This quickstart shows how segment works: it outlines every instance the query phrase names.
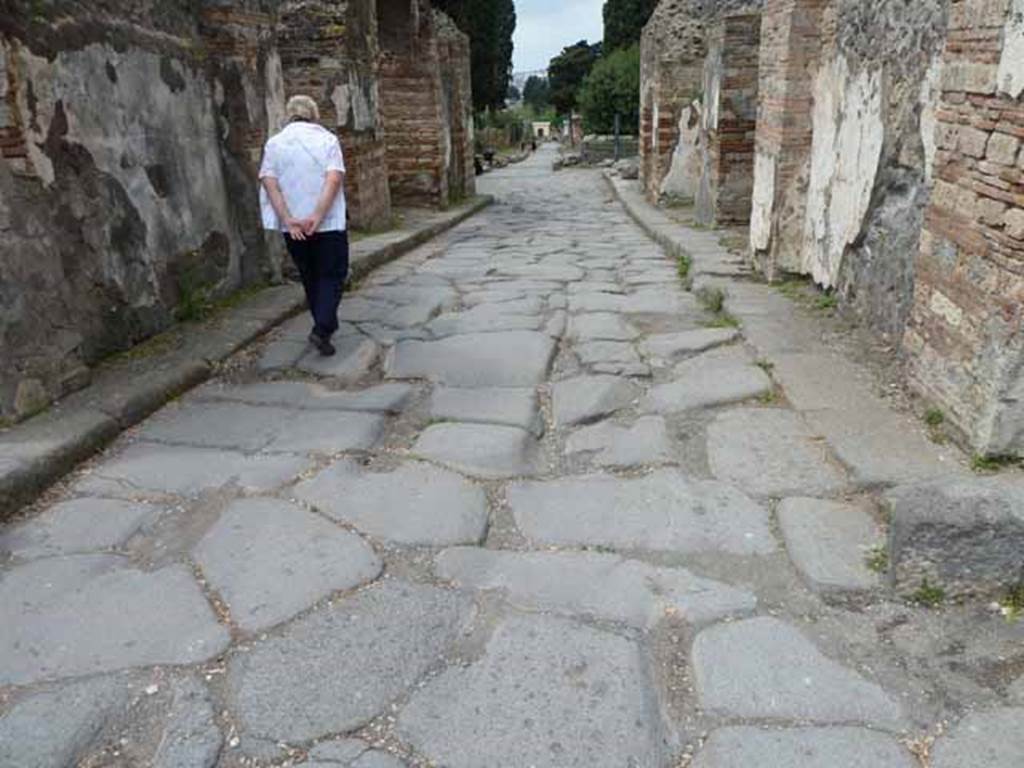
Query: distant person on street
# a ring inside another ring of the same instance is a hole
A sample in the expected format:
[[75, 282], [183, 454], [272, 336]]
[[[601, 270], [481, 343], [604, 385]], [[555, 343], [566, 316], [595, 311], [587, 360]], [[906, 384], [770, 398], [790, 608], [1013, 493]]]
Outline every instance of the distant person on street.
[[300, 274], [314, 324], [309, 340], [323, 356], [336, 354], [330, 339], [338, 328], [337, 312], [348, 271], [349, 247], [346, 229], [346, 207], [343, 189], [345, 168], [341, 146], [336, 135], [319, 124], [319, 112], [316, 102], [308, 96], [298, 95], [290, 98], [285, 109], [289, 124], [266, 143], [259, 175], [261, 182], [261, 209], [264, 228], [282, 232], [286, 246]]

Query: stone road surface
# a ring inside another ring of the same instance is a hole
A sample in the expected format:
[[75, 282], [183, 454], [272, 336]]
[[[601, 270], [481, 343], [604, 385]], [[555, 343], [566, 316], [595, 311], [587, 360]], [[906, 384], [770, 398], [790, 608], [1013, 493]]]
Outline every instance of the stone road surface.
[[751, 768], [1022, 768], [1024, 759], [1024, 631], [975, 604], [930, 611], [893, 599], [867, 564], [883, 538], [875, 497], [852, 491], [848, 475], [736, 332], [682, 287], [674, 264], [633, 225], [594, 171], [550, 172], [551, 149], [485, 182], [500, 200], [494, 208], [370, 277], [343, 303], [339, 356], [324, 360], [310, 353], [302, 317], [234, 360], [221, 377], [163, 409], [0, 534], [0, 767], [133, 766], [200, 768], [264, 765], [490, 768]]

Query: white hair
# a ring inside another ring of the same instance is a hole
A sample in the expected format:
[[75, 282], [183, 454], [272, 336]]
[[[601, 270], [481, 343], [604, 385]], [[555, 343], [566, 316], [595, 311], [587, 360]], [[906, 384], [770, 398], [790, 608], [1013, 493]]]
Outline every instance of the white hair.
[[290, 98], [286, 105], [286, 116], [289, 121], [300, 120], [315, 122], [319, 121], [319, 110], [315, 100], [306, 95], [295, 95]]

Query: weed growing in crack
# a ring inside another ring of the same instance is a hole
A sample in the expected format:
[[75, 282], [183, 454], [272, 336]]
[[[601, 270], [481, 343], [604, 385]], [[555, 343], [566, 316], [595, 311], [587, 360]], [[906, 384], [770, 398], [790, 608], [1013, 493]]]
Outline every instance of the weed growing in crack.
[[766, 372], [770, 374], [774, 368], [774, 363], [764, 358], [756, 360], [756, 365]]
[[876, 573], [882, 574], [887, 572], [889, 567], [889, 556], [887, 548], [882, 545], [876, 545], [868, 550], [865, 561], [866, 567], [870, 570]]
[[838, 298], [833, 294], [828, 294], [818, 297], [814, 305], [818, 310], [825, 311], [829, 311], [836, 308], [838, 304]]
[[931, 584], [926, 577], [917, 590], [911, 596], [911, 600], [915, 603], [922, 606], [930, 608], [937, 608], [942, 605], [946, 598], [945, 591], [942, 587]]
[[1020, 465], [1021, 461], [1019, 458], [1004, 456], [990, 456], [979, 454], [975, 454], [971, 460], [971, 468], [974, 472], [984, 474], [998, 472], [1007, 467]]
[[724, 310], [724, 305], [726, 297], [725, 293], [721, 288], [704, 286], [698, 292], [698, 297], [705, 309], [714, 314], [721, 314]]
[[677, 258], [677, 271], [681, 280], [685, 281], [688, 279], [692, 265], [692, 260], [687, 254], [680, 254]]
[[944, 413], [939, 408], [931, 407], [926, 412], [924, 418], [926, 424], [931, 427], [939, 427], [944, 423], [945, 419]]

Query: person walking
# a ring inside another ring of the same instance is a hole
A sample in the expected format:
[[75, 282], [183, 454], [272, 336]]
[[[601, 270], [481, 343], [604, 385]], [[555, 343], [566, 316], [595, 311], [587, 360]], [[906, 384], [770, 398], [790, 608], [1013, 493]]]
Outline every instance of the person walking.
[[330, 339], [338, 328], [337, 313], [349, 267], [349, 246], [346, 228], [346, 206], [343, 188], [345, 171], [342, 149], [336, 134], [319, 124], [319, 112], [316, 102], [308, 96], [298, 95], [290, 98], [286, 105], [287, 125], [267, 141], [259, 174], [261, 211], [264, 228], [282, 232], [287, 249], [299, 272], [314, 324], [309, 339], [323, 357], [336, 354]]

